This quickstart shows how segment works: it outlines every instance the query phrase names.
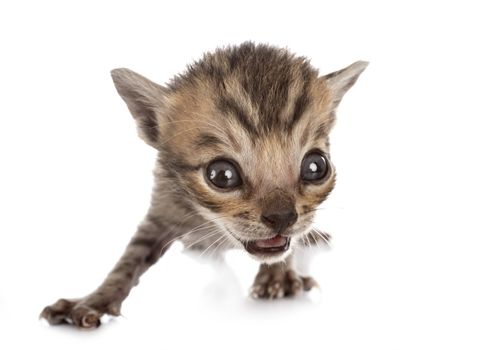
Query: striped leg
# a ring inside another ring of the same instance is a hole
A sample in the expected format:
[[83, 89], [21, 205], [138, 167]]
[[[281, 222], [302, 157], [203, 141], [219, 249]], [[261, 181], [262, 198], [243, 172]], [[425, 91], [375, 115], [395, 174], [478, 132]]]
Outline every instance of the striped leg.
[[61, 299], [49, 306], [45, 307], [40, 316], [44, 318], [51, 324], [71, 323], [82, 328], [99, 327], [101, 315], [108, 314], [116, 316], [120, 315], [121, 304], [130, 292], [131, 288], [137, 285], [140, 276], [163, 255], [177, 235], [173, 232], [173, 228], [164, 224], [156, 218], [148, 216], [146, 220], [140, 225], [137, 232], [130, 242], [121, 258], [100, 286], [94, 292], [83, 298], [77, 299]]

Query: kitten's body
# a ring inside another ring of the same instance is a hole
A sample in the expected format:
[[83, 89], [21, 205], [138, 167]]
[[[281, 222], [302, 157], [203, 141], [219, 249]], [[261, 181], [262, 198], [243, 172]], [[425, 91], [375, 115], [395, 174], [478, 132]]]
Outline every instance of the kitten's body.
[[101, 314], [119, 315], [121, 304], [144, 271], [156, 262], [173, 241], [181, 240], [188, 249], [198, 249], [209, 252], [219, 252], [232, 247], [244, 249], [262, 263], [252, 290], [253, 297], [272, 298], [294, 295], [303, 289], [308, 290], [316, 284], [311, 278], [299, 276], [292, 267], [293, 251], [329, 238], [311, 227], [316, 207], [331, 193], [335, 180], [335, 172], [329, 157], [329, 133], [335, 120], [335, 110], [345, 92], [352, 86], [368, 63], [358, 62], [343, 70], [321, 77], [306, 59], [295, 56], [282, 49], [247, 43], [240, 46], [219, 50], [192, 65], [184, 75], [178, 76], [166, 87], [160, 86], [127, 69], [113, 70], [112, 75], [118, 91], [136, 120], [141, 138], [159, 151], [155, 172], [155, 182], [150, 209], [120, 260], [98, 289], [84, 298], [73, 300], [62, 299], [43, 310], [42, 316], [53, 324], [68, 322], [87, 328], [99, 325]]

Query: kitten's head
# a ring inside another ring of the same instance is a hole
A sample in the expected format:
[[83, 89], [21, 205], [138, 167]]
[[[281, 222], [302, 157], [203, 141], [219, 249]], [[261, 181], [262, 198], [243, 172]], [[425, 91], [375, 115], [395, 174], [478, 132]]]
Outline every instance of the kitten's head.
[[252, 255], [264, 261], [279, 260], [286, 256], [293, 243], [309, 232], [316, 207], [328, 196], [335, 183], [335, 170], [329, 155], [329, 133], [335, 121], [335, 111], [344, 94], [356, 81], [359, 75], [367, 67], [367, 62], [359, 61], [342, 70], [323, 76], [302, 57], [297, 57], [285, 50], [264, 45], [245, 44], [218, 50], [190, 66], [185, 74], [176, 77], [166, 86], [160, 86], [127, 69], [116, 69], [111, 72], [118, 91], [136, 120], [140, 136], [149, 144], [159, 150], [162, 174], [192, 205], [202, 216], [215, 222], [235, 244], [240, 244]]

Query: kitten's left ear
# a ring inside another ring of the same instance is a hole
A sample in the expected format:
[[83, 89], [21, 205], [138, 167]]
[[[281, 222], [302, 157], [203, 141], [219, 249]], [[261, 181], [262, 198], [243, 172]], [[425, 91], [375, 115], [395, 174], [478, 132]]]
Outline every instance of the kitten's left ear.
[[333, 108], [336, 108], [347, 91], [354, 85], [358, 78], [361, 73], [365, 70], [369, 63], [365, 61], [358, 61], [341, 70], [326, 75], [319, 78], [324, 81], [332, 93], [333, 104]]

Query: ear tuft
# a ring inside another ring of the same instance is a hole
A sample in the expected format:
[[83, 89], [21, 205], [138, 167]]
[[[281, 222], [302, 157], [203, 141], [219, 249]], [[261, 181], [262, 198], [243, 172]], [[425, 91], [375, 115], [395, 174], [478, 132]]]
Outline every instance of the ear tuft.
[[333, 98], [333, 103], [335, 108], [336, 108], [347, 91], [354, 85], [357, 80], [359, 76], [366, 68], [370, 63], [366, 61], [358, 61], [343, 69], [329, 74], [321, 77], [325, 82], [332, 92]]
[[156, 148], [159, 142], [159, 121], [164, 108], [165, 103], [166, 89], [135, 72], [126, 68], [120, 68], [111, 70], [111, 75], [115, 86], [119, 94], [123, 99], [127, 105], [137, 124], [140, 137], [152, 146]]

